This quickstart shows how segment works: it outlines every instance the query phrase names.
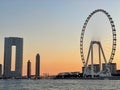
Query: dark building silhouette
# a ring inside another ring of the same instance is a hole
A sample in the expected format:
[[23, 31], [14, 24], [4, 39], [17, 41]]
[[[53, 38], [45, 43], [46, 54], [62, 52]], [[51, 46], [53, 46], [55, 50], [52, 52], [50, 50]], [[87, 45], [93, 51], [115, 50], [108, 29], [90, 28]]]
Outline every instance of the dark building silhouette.
[[115, 63], [110, 63], [110, 69], [112, 74], [116, 73], [117, 68], [117, 64]]
[[[23, 61], [22, 63], [23, 59], [23, 38], [15, 37], [8, 37], [6, 38], [5, 38], [4, 53], [4, 73], [3, 71], [4, 78], [13, 78], [11, 77], [17, 78], [21, 78], [22, 76], [22, 65]], [[16, 57], [15, 63], [16, 61], [15, 66], [15, 71], [12, 71], [11, 68], [11, 64], [12, 50], [12, 46], [16, 46], [16, 52], [15, 59]]]
[[0, 64], [0, 77], [2, 77], [2, 64]]
[[[95, 74], [96, 73], [100, 72], [100, 68], [99, 64], [93, 64], [93, 69]], [[91, 65], [92, 64], [88, 65], [88, 69], [91, 70]]]
[[31, 64], [30, 60], [28, 60], [27, 65], [27, 78], [31, 78]]
[[[115, 74], [117, 69], [117, 64], [115, 63], [110, 63], [110, 67], [109, 68], [111, 72], [111, 74]], [[106, 66], [104, 62], [102, 65], [103, 70], [107, 69], [106, 68]]]
[[40, 55], [38, 53], [36, 56], [36, 68], [35, 72], [36, 70], [35, 74], [35, 78], [40, 78]]
[[[100, 71], [100, 67], [99, 64], [93, 64], [93, 67], [94, 73], [98, 73]], [[92, 64], [88, 65], [87, 69], [90, 71], [91, 69], [91, 65]], [[85, 67], [82, 67], [82, 74], [84, 71]]]
[[76, 78], [77, 79], [82, 77], [82, 74], [79, 72], [61, 72], [63, 73], [59, 73], [55, 78], [56, 79], [75, 79]]

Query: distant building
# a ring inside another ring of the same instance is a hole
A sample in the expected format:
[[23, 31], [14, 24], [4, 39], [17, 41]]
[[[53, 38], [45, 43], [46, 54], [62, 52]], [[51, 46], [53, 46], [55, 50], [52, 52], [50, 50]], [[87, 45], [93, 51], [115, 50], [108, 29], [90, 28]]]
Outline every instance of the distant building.
[[[99, 64], [93, 64], [93, 67], [94, 73], [98, 73], [100, 71], [100, 67]], [[89, 74], [91, 70], [91, 65], [88, 65], [87, 70]], [[82, 74], [84, 71], [85, 67], [82, 67]]]
[[104, 63], [102, 63], [102, 70], [105, 71], [106, 69], [106, 64]]
[[96, 73], [100, 72], [100, 65], [98, 64], [94, 64], [94, 72]]
[[28, 60], [27, 65], [27, 78], [31, 78], [31, 64], [30, 60]]
[[[88, 65], [86, 69], [87, 69], [87, 73], [89, 73], [90, 75], [91, 65]], [[82, 73], [84, 73], [84, 71], [85, 67], [82, 67]]]
[[[110, 67], [111, 74], [117, 73], [116, 72], [116, 63], [111, 63], [109, 69]], [[103, 71], [106, 69], [106, 66], [104, 62], [102, 65]]]
[[2, 77], [2, 64], [0, 64], [0, 77]]
[[35, 78], [40, 78], [40, 55], [38, 53], [36, 56], [36, 71], [35, 69], [36, 73], [35, 71], [36, 75], [35, 73]]
[[116, 74], [120, 75], [120, 70], [116, 70]]
[[79, 78], [83, 76], [82, 75], [80, 72], [61, 72], [63, 73], [59, 73], [56, 77], [58, 79], [70, 79], [71, 77], [71, 79], [75, 78]]
[[[23, 53], [23, 38], [13, 37], [7, 37], [9, 38], [5, 38], [4, 53], [4, 70], [3, 74], [4, 78], [13, 78], [11, 77], [17, 78], [21, 78], [22, 76], [22, 67]], [[12, 51], [11, 47], [12, 49], [12, 46], [16, 46], [16, 53], [15, 57], [16, 55], [15, 59], [16, 57], [15, 63], [16, 61], [15, 66], [15, 71], [11, 71], [11, 63]]]
[[117, 63], [111, 63], [110, 65], [110, 69], [112, 74], [116, 73], [116, 69], [117, 71], [116, 66], [117, 68], [116, 64]]
[[[100, 70], [100, 68], [99, 64], [93, 64], [93, 67], [94, 73], [98, 73]], [[88, 69], [91, 70], [91, 65], [88, 65]]]
[[84, 73], [84, 71], [85, 67], [82, 67], [82, 73]]

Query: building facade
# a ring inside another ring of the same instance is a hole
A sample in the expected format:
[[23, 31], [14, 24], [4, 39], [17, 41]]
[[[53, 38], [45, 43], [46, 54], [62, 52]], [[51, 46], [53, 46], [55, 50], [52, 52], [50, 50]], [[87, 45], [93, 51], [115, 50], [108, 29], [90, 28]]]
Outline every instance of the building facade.
[[[9, 37], [5, 38], [4, 55], [4, 71], [3, 76], [6, 78], [12, 78], [10, 77], [21, 78], [22, 76], [22, 70], [23, 56], [23, 38], [13, 37]], [[12, 46], [16, 46], [16, 51], [15, 60], [16, 58], [15, 63], [15, 71], [11, 71], [11, 64], [12, 50]]]
[[[116, 63], [110, 63], [109, 67], [111, 74], [115, 74], [117, 69], [116, 66], [117, 68]], [[103, 71], [106, 69], [106, 66], [104, 62], [102, 65]]]
[[[100, 72], [100, 65], [98, 64], [93, 64], [93, 69], [94, 73], [96, 73]], [[88, 65], [87, 70], [87, 71], [90, 75], [91, 68], [91, 65], [92, 64]], [[82, 74], [84, 71], [85, 67], [82, 67]]]
[[30, 60], [28, 60], [27, 65], [27, 78], [31, 78], [31, 64]]
[[116, 66], [117, 68], [116, 63], [112, 63], [111, 62], [110, 67], [111, 74], [115, 74], [117, 69]]
[[0, 77], [2, 77], [2, 64], [0, 64]]
[[[94, 73], [96, 73], [100, 72], [100, 68], [99, 64], [93, 64], [93, 69]], [[91, 70], [91, 65], [88, 65], [88, 69]]]
[[35, 72], [36, 70], [35, 78], [40, 78], [40, 55], [38, 53], [36, 56], [36, 69]]

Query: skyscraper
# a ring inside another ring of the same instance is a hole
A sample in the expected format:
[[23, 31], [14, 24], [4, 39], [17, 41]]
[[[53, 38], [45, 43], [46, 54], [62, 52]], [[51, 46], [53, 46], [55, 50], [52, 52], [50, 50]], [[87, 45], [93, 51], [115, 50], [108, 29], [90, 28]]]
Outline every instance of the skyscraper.
[[30, 60], [28, 60], [27, 65], [27, 78], [31, 78], [31, 64]]
[[36, 56], [36, 69], [35, 72], [36, 70], [35, 78], [40, 78], [40, 55], [38, 53]]
[[[4, 54], [4, 73], [3, 74], [5, 78], [13, 77], [17, 78], [21, 78], [22, 76], [22, 68], [23, 54], [23, 38], [13, 37], [7, 37], [9, 38], [5, 38]], [[12, 51], [12, 46], [16, 46], [16, 51], [15, 60], [16, 58], [15, 63], [16, 61], [15, 66], [15, 70], [13, 71], [11, 71], [11, 61], [12, 53], [11, 55]]]
[[2, 77], [2, 64], [0, 64], [0, 77]]

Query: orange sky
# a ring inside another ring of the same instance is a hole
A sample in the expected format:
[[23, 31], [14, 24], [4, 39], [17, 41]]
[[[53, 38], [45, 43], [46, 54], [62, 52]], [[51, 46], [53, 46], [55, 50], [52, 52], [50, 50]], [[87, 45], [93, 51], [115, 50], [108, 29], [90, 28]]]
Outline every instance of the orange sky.
[[[59, 72], [74, 71], [80, 71], [81, 73], [81, 67], [83, 66], [80, 55], [80, 35], [82, 28], [83, 25], [87, 17], [92, 11], [96, 9], [101, 9], [99, 8], [106, 10], [111, 16], [112, 17], [116, 27], [117, 33], [117, 45], [116, 54], [114, 59], [113, 62], [117, 62], [117, 68], [120, 69], [120, 63], [119, 65], [120, 56], [119, 58], [120, 50], [119, 48], [120, 44], [120, 11], [119, 9], [120, 5], [120, 1], [118, 0], [114, 1], [106, 0], [102, 0], [96, 1], [98, 0], [92, 0], [91, 2], [84, 0], [40, 0], [34, 1], [30, 0], [28, 3], [28, 0], [21, 0], [7, 1], [1, 0], [0, 3], [0, 12], [1, 10], [0, 19], [0, 62], [3, 66], [4, 54], [4, 38], [7, 37], [21, 37], [24, 39], [23, 58], [23, 75], [26, 75], [27, 61], [30, 60], [32, 64], [32, 74], [36, 73], [35, 72], [35, 58], [37, 53], [39, 53], [41, 57], [41, 75], [44, 73], [48, 73], [52, 75], [54, 74], [58, 74]], [[107, 17], [103, 14], [99, 13], [95, 15], [97, 17], [93, 16], [87, 28], [88, 28], [85, 33], [87, 38], [85, 38], [86, 42], [87, 40], [91, 41], [94, 37], [89, 38], [91, 37], [89, 36], [94, 36], [99, 38], [103, 41], [108, 43], [105, 44], [109, 47], [107, 47], [103, 50], [106, 51], [112, 48], [109, 48], [110, 44], [109, 40], [105, 40], [108, 39], [112, 40], [110, 36], [110, 38], [106, 37], [107, 35], [112, 34], [111, 28]], [[110, 57], [108, 56], [106, 55], [106, 57]], [[85, 54], [87, 54], [86, 51]], [[105, 23], [108, 22], [107, 24]]]

